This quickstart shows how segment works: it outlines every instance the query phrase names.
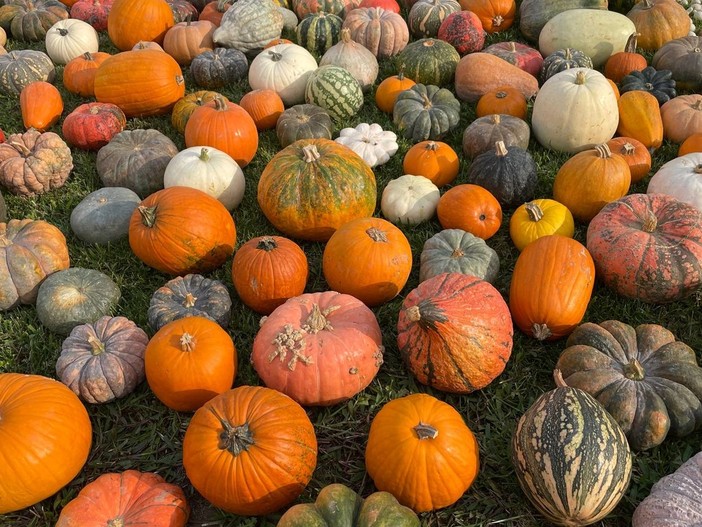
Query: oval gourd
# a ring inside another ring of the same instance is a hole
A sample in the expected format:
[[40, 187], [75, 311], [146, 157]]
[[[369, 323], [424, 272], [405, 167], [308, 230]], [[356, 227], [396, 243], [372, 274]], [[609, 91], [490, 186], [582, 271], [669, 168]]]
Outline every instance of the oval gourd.
[[538, 42], [539, 36], [542, 29], [547, 22], [558, 14], [567, 10], [584, 8], [605, 10], [609, 7], [607, 0], [523, 0], [519, 5], [519, 29], [523, 36], [528, 40], [534, 42]]

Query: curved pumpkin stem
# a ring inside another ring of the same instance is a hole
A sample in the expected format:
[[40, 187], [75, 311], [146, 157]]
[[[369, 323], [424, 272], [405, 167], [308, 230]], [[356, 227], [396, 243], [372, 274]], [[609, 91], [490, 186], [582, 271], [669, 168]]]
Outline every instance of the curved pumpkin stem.
[[554, 369], [553, 373], [553, 377], [556, 385], [559, 388], [563, 388], [568, 387], [563, 377], [562, 372], [558, 369]]
[[420, 440], [431, 439], [435, 439], [439, 434], [438, 430], [431, 425], [420, 421], [413, 429], [417, 435]]
[[183, 306], [187, 308], [191, 308], [194, 307], [197, 299], [191, 292], [189, 292], [184, 296]]
[[351, 37], [349, 28], [345, 27], [347, 28], [342, 28], [340, 35], [340, 41], [346, 44], [352, 43], [353, 41]]
[[90, 335], [87, 339], [87, 341], [91, 346], [91, 355], [96, 356], [102, 354], [105, 350], [104, 343], [94, 336]]
[[268, 51], [269, 57], [272, 60], [270, 61], [276, 62], [280, 61], [282, 58], [282, 54], [279, 53], [274, 51]]
[[504, 20], [504, 18], [500, 15], [496, 15], [496, 16], [492, 18], [492, 25], [495, 27], [499, 27], [503, 24]]
[[228, 107], [227, 103], [224, 98], [218, 95], [214, 97], [214, 108], [218, 111], [223, 111], [227, 109]]
[[157, 206], [150, 207], [140, 206], [137, 209], [141, 215], [142, 221], [145, 226], [150, 228], [154, 226], [156, 219], [156, 214]]
[[7, 144], [11, 146], [17, 150], [25, 157], [29, 156], [31, 154], [31, 150], [24, 144], [20, 142], [14, 141], [8, 141]]
[[612, 154], [607, 144], [604, 143], [596, 146], [595, 145], [595, 149], [599, 158], [610, 158]]
[[625, 45], [625, 47], [624, 52], [629, 53], [636, 53], [637, 43], [637, 38], [640, 34], [641, 33], [634, 32], [629, 36]]
[[553, 334], [546, 324], [539, 324], [535, 323], [532, 327], [532, 332], [534, 337], [538, 340], [542, 341], [548, 338]]
[[623, 368], [624, 374], [627, 379], [638, 381], [645, 379], [645, 371], [643, 367], [639, 361], [634, 358]]
[[530, 221], [537, 222], [542, 219], [544, 214], [542, 209], [534, 202], [530, 202], [525, 205], [526, 211]]
[[434, 141], [428, 141], [425, 147], [426, 150], [435, 151], [437, 151], [439, 147], [438, 143], [437, 143]]
[[332, 326], [326, 317], [331, 313], [341, 307], [338, 305], [331, 306], [323, 311], [320, 308], [318, 304], [314, 304], [311, 312], [302, 328], [307, 333], [315, 334], [322, 330], [333, 330]]
[[620, 153], [623, 155], [633, 155], [635, 152], [635, 146], [629, 142], [628, 142], [624, 144], [623, 144], [621, 148]]

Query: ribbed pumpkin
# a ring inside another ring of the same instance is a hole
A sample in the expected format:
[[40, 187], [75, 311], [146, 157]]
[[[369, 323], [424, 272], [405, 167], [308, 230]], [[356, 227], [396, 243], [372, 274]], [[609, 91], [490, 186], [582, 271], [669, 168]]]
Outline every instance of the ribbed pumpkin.
[[616, 83], [620, 83], [621, 79], [634, 71], [641, 71], [647, 67], [647, 59], [642, 55], [636, 52], [638, 33], [632, 33], [627, 41], [624, 51], [618, 52], [610, 56], [605, 65], [604, 73], [607, 78], [612, 80]]
[[397, 75], [385, 78], [378, 86], [375, 93], [375, 100], [376, 104], [380, 110], [386, 113], [392, 113], [393, 111], [397, 96], [403, 91], [412, 87], [416, 82], [404, 76], [404, 72], [400, 71]]
[[185, 83], [181, 69], [177, 62], [169, 55], [160, 51], [143, 49], [127, 51], [114, 55], [101, 64], [95, 75], [94, 84], [95, 97], [100, 102], [110, 102], [120, 107], [127, 117], [155, 115], [169, 113], [174, 105], [185, 93]]
[[301, 139], [314, 139], [318, 138], [331, 139], [334, 128], [334, 126], [328, 112], [322, 108], [313, 104], [301, 104], [290, 107], [281, 114], [276, 124], [276, 134], [282, 148], [284, 148]]
[[363, 91], [366, 93], [375, 82], [378, 75], [378, 70], [379, 66], [376, 58], [367, 48], [351, 39], [349, 28], [342, 28], [340, 34], [340, 40], [326, 51], [320, 60], [319, 66], [332, 65], [338, 66], [348, 70], [359, 83]]
[[8, 31], [14, 40], [29, 42], [38, 42], [44, 40], [47, 32], [56, 22], [67, 19], [69, 15], [66, 5], [56, 0], [13, 0], [2, 3], [5, 4], [0, 9], [0, 25]]
[[298, 25], [296, 29], [296, 34], [297, 44], [305, 48], [310, 52], [322, 55], [329, 49], [339, 41], [340, 33], [343, 22], [343, 19], [336, 15], [330, 13], [320, 12], [307, 15]]
[[560, 373], [556, 370], [557, 387], [538, 398], [519, 420], [512, 441], [512, 459], [520, 485], [531, 502], [548, 521], [560, 526], [582, 526], [594, 524], [609, 514], [622, 498], [628, 487], [632, 470], [632, 455], [625, 436], [615, 419], [592, 397], [582, 390], [565, 386]]
[[677, 143], [681, 143], [694, 133], [702, 132], [702, 94], [692, 94], [688, 95], [681, 95], [674, 98], [665, 103], [661, 108], [661, 114], [665, 138]]
[[588, 55], [581, 51], [567, 47], [563, 49], [555, 51], [545, 57], [541, 65], [538, 76], [540, 84], [544, 84], [549, 79], [559, 72], [573, 68], [593, 68], [592, 60]]
[[193, 58], [189, 68], [196, 85], [210, 89], [219, 89], [237, 82], [246, 76], [249, 66], [248, 59], [244, 53], [234, 48], [219, 48], [207, 50], [200, 53]]
[[52, 82], [55, 77], [55, 67], [49, 56], [44, 52], [36, 50], [15, 50], [5, 54], [0, 54], [0, 91], [7, 95], [14, 96], [18, 96], [23, 88], [30, 83], [34, 81], [45, 81]]
[[643, 0], [636, 3], [626, 16], [634, 22], [638, 36], [638, 46], [647, 51], [656, 51], [669, 41], [687, 36], [690, 30], [690, 19], [684, 7], [675, 0]]
[[512, 348], [512, 319], [507, 306], [500, 293], [489, 283], [471, 275], [459, 273], [444, 273], [421, 282], [419, 286], [407, 295], [399, 314], [397, 344], [403, 359], [419, 382], [440, 390], [455, 393], [468, 393], [484, 388], [500, 375], [510, 357]]
[[228, 211], [218, 200], [199, 190], [187, 187], [172, 187], [155, 192], [145, 199], [133, 214], [130, 222], [129, 233], [129, 243], [135, 255], [148, 265], [166, 274], [179, 275], [208, 272], [219, 267], [233, 253], [236, 240], [236, 230], [234, 222]]
[[409, 148], [403, 160], [403, 170], [405, 174], [420, 175], [425, 177], [434, 183], [438, 188], [453, 182], [457, 178], [459, 167], [459, 160], [457, 155], [451, 146], [446, 143], [439, 141], [422, 141]]
[[473, 11], [480, 19], [484, 30], [488, 33], [494, 33], [508, 30], [512, 25], [516, 15], [517, 4], [515, 0], [460, 0], [459, 2], [463, 10]]
[[238, 104], [248, 112], [259, 131], [268, 129], [275, 128], [280, 116], [285, 110], [284, 104], [277, 92], [269, 89], [264, 89], [260, 90], [253, 90], [245, 94]]
[[639, 90], [635, 90], [622, 93], [618, 101], [619, 121], [616, 133], [621, 136], [631, 137], [639, 141], [652, 151], [661, 146], [663, 140], [664, 126], [658, 102], [655, 96], [645, 91]]
[[77, 106], [63, 121], [62, 130], [63, 135], [69, 145], [86, 150], [98, 150], [110, 142], [115, 135], [123, 131], [126, 126], [126, 116], [118, 106], [108, 103], [91, 102]]
[[351, 33], [351, 38], [368, 49], [379, 59], [387, 58], [397, 55], [407, 46], [409, 39], [409, 29], [403, 17], [397, 13], [377, 7], [363, 7], [352, 10], [345, 18], [343, 28], [348, 28]]
[[419, 277], [420, 283], [439, 274], [455, 272], [472, 275], [491, 283], [496, 279], [500, 265], [499, 258], [495, 250], [489, 247], [484, 240], [460, 229], [444, 229], [430, 238], [424, 243], [420, 258], [420, 268]]
[[193, 21], [189, 20], [180, 22], [168, 29], [163, 40], [163, 49], [174, 58], [180, 65], [189, 65], [195, 57], [206, 51], [211, 51], [214, 47], [212, 36], [216, 27], [213, 23], [206, 20], [199, 20]]
[[483, 117], [477, 118], [465, 129], [462, 141], [463, 153], [471, 159], [476, 157], [482, 153], [493, 149], [496, 142], [501, 141], [507, 146], [518, 146], [526, 151], [529, 145], [530, 133], [529, 125], [522, 119], [506, 114], [493, 114]]
[[397, 58], [396, 63], [402, 67], [405, 74], [419, 84], [443, 86], [453, 82], [457, 65], [462, 57], [451, 44], [434, 38], [425, 38], [413, 42], [403, 49]]
[[697, 291], [702, 283], [702, 212], [690, 205], [665, 194], [633, 194], [606, 205], [590, 223], [587, 233], [587, 246], [594, 259], [598, 277], [609, 287], [614, 289], [618, 294], [646, 302], [657, 303], [671, 302], [685, 297]]
[[200, 90], [189, 94], [181, 98], [174, 106], [171, 115], [171, 122], [173, 126], [178, 132], [183, 133], [188, 120], [194, 111], [199, 107], [213, 100], [217, 97], [222, 97], [226, 102], [228, 99], [216, 91], [204, 90]]
[[460, 104], [450, 90], [433, 85], [415, 84], [410, 88], [398, 94], [393, 111], [393, 121], [403, 136], [415, 142], [440, 139], [456, 126], [460, 120]]
[[304, 139], [295, 142], [274, 156], [263, 171], [259, 180], [257, 200], [262, 210], [274, 227], [291, 237], [309, 240], [327, 241], [336, 229], [353, 219], [372, 216], [377, 200], [375, 176], [363, 159], [348, 148], [328, 139]]
[[70, 92], [85, 97], [90, 97], [94, 96], [94, 81], [97, 70], [101, 64], [112, 55], [102, 52], [91, 53], [87, 52], [82, 55], [73, 59], [64, 66], [63, 73], [63, 86]]
[[592, 257], [587, 249], [579, 241], [557, 234], [540, 237], [525, 247], [517, 259], [512, 276], [509, 298], [509, 306], [516, 326], [525, 333], [539, 340], [554, 340], [569, 335], [581, 321], [588, 306], [594, 285], [595, 267]]
[[408, 25], [412, 36], [418, 39], [427, 37], [436, 38], [443, 21], [450, 15], [461, 11], [461, 5], [455, 0], [418, 0], [411, 8], [407, 16]]
[[485, 32], [479, 17], [474, 13], [470, 11], [460, 11], [449, 14], [440, 26], [437, 35], [439, 39], [449, 43], [462, 55], [469, 53], [480, 51], [483, 47], [485, 43]]
[[574, 218], [566, 206], [552, 199], [537, 199], [519, 206], [510, 217], [510, 237], [517, 248], [521, 251], [530, 243], [541, 237], [553, 234], [558, 234], [572, 238], [574, 234]]
[[653, 95], [661, 106], [671, 99], [677, 96], [676, 86], [676, 82], [672, 77], [672, 71], [664, 69], [658, 70], [650, 66], [637, 71], [633, 71], [623, 77], [619, 82], [619, 89], [622, 94], [629, 91], [638, 90], [645, 91]]
[[355, 115], [364, 103], [364, 98], [361, 84], [355, 79], [351, 73], [344, 68], [332, 65], [325, 65], [315, 70], [308, 76], [305, 92], [305, 103], [316, 105], [326, 110], [334, 121], [340, 122]]
[[166, 0], [115, 0], [109, 12], [107, 23], [107, 29], [110, 39], [120, 51], [131, 50], [138, 41], [153, 41], [161, 44], [168, 29], [176, 24], [171, 9]]

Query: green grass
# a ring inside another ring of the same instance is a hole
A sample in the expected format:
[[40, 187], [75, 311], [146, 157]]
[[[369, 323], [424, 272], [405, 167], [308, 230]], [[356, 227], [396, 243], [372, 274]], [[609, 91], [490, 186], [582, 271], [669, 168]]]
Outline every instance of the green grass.
[[[486, 526], [534, 527], [545, 523], [521, 492], [510, 459], [510, 440], [517, 420], [539, 395], [555, 387], [550, 375], [564, 342], [541, 343], [516, 331], [512, 356], [503, 374], [484, 390], [468, 395], [447, 395], [418, 384], [406, 370], [396, 347], [396, 319], [403, 298], [418, 284], [418, 260], [424, 241], [441, 229], [436, 219], [416, 227], [402, 227], [412, 246], [415, 264], [407, 285], [396, 299], [374, 310], [384, 334], [385, 362], [371, 386], [346, 403], [329, 408], [307, 408], [318, 437], [319, 457], [314, 477], [299, 500], [311, 501], [323, 485], [341, 481], [365, 496], [375, 489], [364, 468], [364, 448], [371, 419], [386, 402], [413, 392], [427, 392], [458, 408], [480, 443], [481, 467], [476, 482], [453, 507], [421, 515], [425, 527]], [[108, 404], [87, 406], [93, 425], [93, 444], [89, 460], [78, 476], [56, 495], [28, 509], [0, 516], [0, 526], [40, 527], [54, 525], [61, 509], [83, 486], [105, 472], [132, 469], [155, 471], [184, 488], [193, 510], [191, 526], [274, 526], [279, 515], [262, 518], [245, 518], [227, 514], [208, 505], [189, 484], [181, 463], [181, 443], [191, 415], [173, 412], [161, 405], [144, 382], [128, 397]], [[148, 332], [146, 313], [151, 294], [169, 279], [141, 263], [130, 251], [127, 240], [107, 246], [86, 246], [72, 234], [69, 224], [70, 211], [87, 193], [101, 186], [95, 170], [95, 154], [73, 150], [75, 168], [64, 187], [32, 199], [5, 194], [10, 218], [44, 219], [58, 226], [67, 237], [72, 266], [96, 269], [108, 274], [120, 287], [123, 294], [115, 313], [130, 318]], [[667, 305], [650, 305], [618, 296], [597, 283], [584, 321], [621, 320], [629, 324], [660, 323], [702, 355], [702, 313], [699, 295]], [[0, 314], [0, 371], [30, 373], [53, 376], [62, 339], [42, 328], [31, 305]], [[634, 508], [647, 495], [652, 484], [702, 448], [700, 431], [684, 439], [667, 439], [660, 447], [635, 455], [631, 486], [616, 510], [598, 526], [628, 526]], [[259, 175], [279, 148], [274, 131], [261, 133], [259, 150], [253, 162], [244, 170], [248, 185], [243, 203], [233, 214], [237, 227], [239, 244], [255, 236], [276, 233], [256, 205], [256, 186]], [[230, 277], [231, 260], [210, 276], [226, 282], [234, 299], [230, 331], [240, 356], [235, 385], [261, 384], [248, 360], [260, 317], [241, 304], [233, 290]], [[495, 285], [507, 300], [512, 269], [518, 254], [508, 235], [510, 211], [506, 212], [501, 230], [487, 243], [499, 253], [502, 268]], [[533, 140], [529, 149], [539, 166], [538, 197], [550, 197], [554, 175], [569, 156], [546, 151]], [[321, 269], [322, 243], [301, 243], [311, 264], [307, 292], [327, 289]], [[17, 99], [0, 96], [0, 125], [7, 134], [23, 130]], [[411, 144], [400, 139], [400, 149], [390, 162], [376, 169], [379, 195], [388, 181], [402, 175], [402, 158]], [[168, 116], [130, 120], [127, 128], [158, 128], [183, 149], [185, 141], [171, 126]], [[393, 131], [391, 118], [377, 110], [370, 92], [360, 113], [344, 125], [354, 126], [361, 122], [376, 122]], [[474, 107], [462, 102], [461, 123], [444, 139], [460, 153], [462, 132], [474, 118]], [[653, 173], [662, 163], [675, 157], [677, 146], [667, 143], [655, 153]], [[220, 91], [236, 102], [249, 89], [245, 80]], [[64, 96], [66, 116], [78, 103], [86, 102], [63, 91], [60, 66], [56, 83]], [[461, 169], [456, 184], [465, 182], [469, 162], [461, 156]], [[392, 64], [384, 63], [379, 79], [395, 73]], [[632, 187], [631, 192], [645, 192], [648, 178]], [[585, 226], [577, 227], [575, 238], [584, 243]], [[103, 33], [100, 50], [114, 51]], [[515, 29], [499, 39], [520, 39]], [[186, 71], [188, 92], [197, 89]], [[27, 45], [10, 41], [8, 49], [19, 49]], [[42, 50], [42, 42], [30, 46]], [[60, 132], [60, 122], [52, 131]]]

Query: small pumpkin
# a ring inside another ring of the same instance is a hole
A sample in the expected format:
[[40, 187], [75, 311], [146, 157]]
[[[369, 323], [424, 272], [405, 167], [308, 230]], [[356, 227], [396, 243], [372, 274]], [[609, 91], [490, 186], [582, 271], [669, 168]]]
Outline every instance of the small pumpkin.
[[384, 131], [379, 124], [375, 123], [369, 125], [368, 123], [362, 123], [354, 128], [345, 128], [340, 131], [340, 135], [335, 141], [348, 147], [362, 157], [367, 164], [372, 168], [386, 163], [398, 150], [397, 137], [395, 133], [390, 131]]
[[619, 90], [621, 94], [634, 90], [642, 90], [651, 93], [656, 99], [660, 105], [677, 96], [676, 88], [676, 82], [672, 77], [672, 72], [669, 70], [657, 70], [651, 66], [647, 66], [639, 71], [633, 71], [621, 78], [619, 82]]
[[409, 89], [398, 94], [393, 112], [393, 121], [403, 136], [416, 143], [430, 139], [435, 140], [445, 135], [459, 123], [460, 117], [460, 103], [448, 89], [432, 85], [416, 84]]
[[542, 85], [557, 73], [572, 68], [593, 68], [592, 60], [587, 54], [579, 50], [568, 48], [554, 51], [545, 57], [538, 74], [539, 82]]
[[702, 132], [698, 132], [693, 134], [686, 139], [681, 144], [678, 149], [677, 156], [681, 157], [687, 154], [697, 152], [702, 152]]
[[174, 105], [171, 115], [171, 123], [178, 132], [183, 133], [188, 120], [194, 111], [199, 107], [213, 100], [218, 96], [222, 96], [226, 102], [228, 99], [216, 91], [204, 90], [200, 90], [195, 92], [187, 94]]
[[375, 93], [375, 100], [376, 104], [380, 110], [386, 113], [392, 113], [398, 95], [403, 91], [412, 87], [415, 83], [414, 81], [405, 77], [402, 70], [398, 74], [384, 79], [378, 86]]
[[408, 149], [403, 160], [403, 170], [405, 174], [409, 174], [423, 176], [430, 180], [438, 187], [442, 187], [454, 181], [458, 175], [459, 165], [459, 160], [457, 154], [450, 145], [441, 141], [432, 141], [428, 140], [417, 143]]
[[112, 55], [102, 52], [91, 53], [87, 52], [67, 62], [63, 70], [63, 82], [64, 88], [70, 92], [85, 97], [90, 97], [94, 96], [94, 81], [97, 70], [100, 65]]
[[497, 277], [500, 265], [499, 258], [497, 252], [486, 244], [484, 240], [460, 229], [444, 229], [430, 238], [424, 243], [420, 258], [419, 282], [423, 282], [440, 274], [456, 272], [475, 276], [490, 283], [494, 282]]
[[232, 0], [214, 0], [208, 2], [203, 8], [199, 15], [199, 20], [209, 21], [217, 27], [221, 24], [222, 18], [224, 14], [234, 3]]
[[383, 216], [393, 223], [414, 225], [430, 219], [434, 216], [440, 196], [439, 188], [428, 179], [420, 175], [406, 174], [389, 182], [383, 191], [381, 199], [381, 209]]
[[73, 59], [87, 53], [98, 53], [99, 45], [97, 32], [89, 23], [71, 18], [58, 21], [47, 30], [45, 38], [45, 45], [47, 53], [55, 64], [65, 65]]
[[493, 149], [496, 142], [501, 141], [508, 147], [515, 145], [527, 151], [530, 138], [530, 127], [524, 120], [507, 114], [493, 114], [478, 118], [468, 125], [464, 132], [462, 142], [463, 154], [472, 159], [485, 152]]
[[281, 98], [275, 91], [268, 89], [261, 90], [253, 90], [245, 94], [239, 102], [240, 106], [249, 113], [259, 131], [275, 128], [280, 116], [285, 110], [284, 104]]
[[339, 41], [343, 20], [342, 18], [332, 13], [316, 12], [308, 15], [300, 21], [296, 29], [296, 42], [309, 51], [318, 55], [322, 55]]
[[514, 0], [460, 0], [461, 9], [475, 13], [480, 19], [484, 30], [490, 34], [508, 30], [512, 25], [516, 16], [517, 4]]
[[123, 131], [126, 126], [126, 117], [124, 113], [118, 106], [108, 103], [91, 102], [77, 106], [63, 121], [62, 134], [69, 145], [86, 150], [98, 150], [109, 143], [115, 135]]
[[197, 85], [208, 89], [219, 89], [239, 81], [246, 76], [249, 68], [248, 60], [243, 52], [233, 48], [216, 48], [203, 51], [192, 58], [189, 68]]
[[572, 238], [574, 234], [574, 218], [566, 206], [552, 199], [537, 199], [521, 205], [515, 210], [510, 219], [510, 237], [517, 248], [520, 252], [528, 245], [537, 239], [552, 234], [557, 234]]
[[327, 139], [331, 140], [334, 127], [328, 112], [322, 108], [312, 104], [302, 104], [293, 106], [284, 111], [278, 119], [276, 126], [276, 133], [282, 149], [301, 139]]
[[476, 117], [482, 117], [494, 114], [505, 114], [514, 116], [519, 118], [525, 120], [527, 116], [527, 102], [522, 93], [515, 88], [508, 86], [502, 86], [488, 92], [481, 96], [477, 103], [476, 110]]
[[634, 138], [626, 137], [616, 137], [608, 141], [607, 145], [612, 153], [621, 155], [627, 162], [629, 166], [631, 175], [631, 182], [635, 183], [642, 180], [649, 173], [652, 163], [651, 154], [648, 148], [640, 141]]
[[72, 210], [70, 218], [71, 229], [78, 239], [86, 243], [93, 244], [105, 244], [123, 239], [128, 236], [129, 223], [131, 216], [141, 200], [138, 195], [129, 189], [121, 187], [103, 187], [89, 194]]
[[439, 221], [443, 229], [450, 229], [459, 228], [485, 240], [490, 238], [498, 231], [502, 221], [502, 209], [497, 199], [486, 189], [478, 185], [462, 184], [451, 188], [441, 196], [436, 210]]
[[20, 94], [20, 109], [25, 129], [33, 128], [42, 132], [53, 126], [60, 119], [64, 106], [62, 96], [55, 86], [45, 81], [36, 81], [29, 84], [23, 88]]
[[91, 25], [98, 32], [107, 30], [107, 18], [114, 0], [79, 0], [74, 2], [70, 9], [70, 18], [77, 19], [83, 21]]
[[624, 77], [634, 72], [642, 71], [647, 68], [648, 63], [646, 57], [636, 52], [638, 33], [632, 33], [627, 41], [624, 51], [615, 53], [608, 58], [605, 64], [604, 73], [606, 77], [616, 83], [620, 83]]

